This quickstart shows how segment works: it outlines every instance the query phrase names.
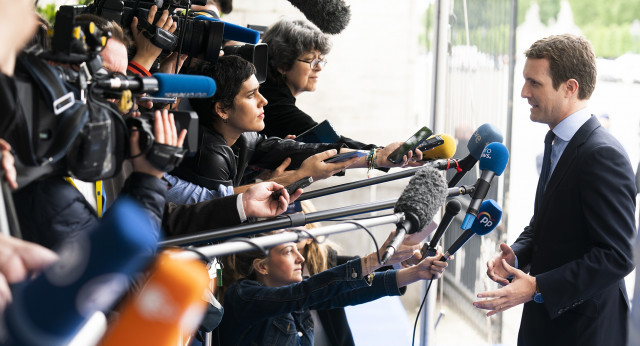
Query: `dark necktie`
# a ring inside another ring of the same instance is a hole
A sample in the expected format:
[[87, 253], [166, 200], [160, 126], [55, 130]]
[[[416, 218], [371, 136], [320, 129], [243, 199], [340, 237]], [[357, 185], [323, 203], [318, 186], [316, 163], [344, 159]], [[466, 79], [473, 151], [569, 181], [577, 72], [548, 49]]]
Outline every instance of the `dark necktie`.
[[545, 145], [543, 157], [543, 162], [541, 172], [538, 183], [536, 197], [536, 201], [541, 202], [543, 193], [550, 174], [551, 168], [551, 161], [550, 157], [551, 153], [553, 139], [555, 138], [555, 134], [549, 129], [544, 141]]

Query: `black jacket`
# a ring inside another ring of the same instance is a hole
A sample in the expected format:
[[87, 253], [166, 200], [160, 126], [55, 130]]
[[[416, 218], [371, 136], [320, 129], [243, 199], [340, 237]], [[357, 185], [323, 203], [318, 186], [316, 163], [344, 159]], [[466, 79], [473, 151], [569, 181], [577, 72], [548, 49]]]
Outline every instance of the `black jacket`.
[[[352, 334], [344, 308], [333, 308], [335, 309], [316, 310], [325, 332], [331, 344], [337, 346], [351, 346], [355, 345]], [[328, 267], [331, 268], [343, 264], [357, 257], [349, 256], [338, 256], [336, 251], [332, 248], [328, 248]]]
[[[52, 177], [32, 183], [14, 193], [14, 199], [23, 237], [26, 240], [37, 243], [49, 248], [55, 248], [63, 239], [73, 236], [79, 232], [85, 232], [97, 227], [99, 220], [97, 213], [78, 190], [60, 177]], [[127, 195], [139, 202], [148, 213], [153, 223], [159, 227], [165, 203], [166, 187], [162, 180], [147, 174], [139, 173], [132, 173], [127, 180], [121, 192], [122, 195]]]
[[272, 170], [276, 168], [289, 156], [292, 160], [289, 169], [297, 169], [306, 158], [320, 152], [331, 149], [339, 149], [343, 144], [306, 144], [274, 137], [269, 137], [253, 132], [244, 132], [232, 147], [228, 146], [223, 136], [215, 130], [201, 126], [199, 136], [199, 149], [194, 157], [186, 158], [171, 174], [191, 182], [210, 189], [217, 189], [218, 185], [233, 186], [239, 186], [243, 184], [243, 177], [248, 166], [256, 166], [260, 168]]

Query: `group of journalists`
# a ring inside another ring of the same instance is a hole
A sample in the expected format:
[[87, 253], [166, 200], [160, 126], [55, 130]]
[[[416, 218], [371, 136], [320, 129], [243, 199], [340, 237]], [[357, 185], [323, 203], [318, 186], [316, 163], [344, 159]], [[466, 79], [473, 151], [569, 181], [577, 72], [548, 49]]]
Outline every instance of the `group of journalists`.
[[[299, 94], [314, 91], [331, 46], [330, 39], [309, 21], [282, 19], [269, 26], [260, 38], [268, 50], [266, 81], [251, 59], [215, 49], [215, 57], [210, 54], [211, 47], [193, 48], [194, 42], [205, 37], [194, 21], [208, 21], [232, 10], [229, 1], [215, 1], [182, 9], [177, 5], [133, 9], [129, 20], [113, 21], [105, 1], [86, 8], [70, 7], [56, 21], [52, 37], [50, 25], [36, 15], [31, 0], [2, 1], [0, 43], [2, 117], [0, 125], [3, 177], [11, 189], [17, 222], [0, 237], [0, 302], [5, 313], [2, 337], [5, 344], [66, 344], [72, 340], [95, 310], [107, 315], [107, 328], [96, 337], [101, 344], [167, 344], [203, 342], [200, 332], [214, 332], [214, 345], [307, 345], [318, 344], [354, 344], [342, 307], [403, 293], [408, 283], [439, 278], [447, 266], [440, 253], [423, 259], [418, 250], [432, 227], [408, 236], [386, 264], [400, 269], [382, 270], [376, 252], [362, 257], [344, 256], [328, 245], [309, 239], [229, 255], [212, 261], [188, 249], [162, 248], [158, 242], [169, 237], [187, 235], [291, 212], [302, 189], [289, 192], [282, 188], [309, 177], [316, 182], [354, 168], [387, 170], [393, 167], [413, 167], [423, 165], [421, 150], [409, 151], [396, 164], [386, 158], [403, 143], [367, 144], [341, 136], [332, 143], [304, 143], [295, 137], [319, 124], [294, 104]], [[185, 75], [166, 80], [189, 87], [203, 76], [215, 81], [213, 94], [190, 94], [167, 101], [140, 92], [147, 81], [162, 80], [156, 73]], [[78, 282], [91, 270], [125, 274], [124, 285], [106, 279], [89, 293]], [[368, 154], [341, 161], [328, 158], [357, 150]], [[210, 290], [209, 272], [219, 269], [216, 297]], [[177, 116], [196, 113], [196, 127], [187, 125]], [[63, 306], [46, 314], [33, 313], [43, 305]], [[188, 41], [193, 47], [166, 49], [173, 36], [179, 47]], [[74, 298], [65, 300], [51, 293], [66, 289]], [[195, 301], [173, 306], [172, 300], [186, 301], [191, 291]], [[116, 85], [137, 80], [131, 88]], [[78, 258], [85, 255], [90, 258], [83, 265]], [[173, 293], [156, 289], [173, 286]], [[227, 38], [222, 45], [236, 45]]]

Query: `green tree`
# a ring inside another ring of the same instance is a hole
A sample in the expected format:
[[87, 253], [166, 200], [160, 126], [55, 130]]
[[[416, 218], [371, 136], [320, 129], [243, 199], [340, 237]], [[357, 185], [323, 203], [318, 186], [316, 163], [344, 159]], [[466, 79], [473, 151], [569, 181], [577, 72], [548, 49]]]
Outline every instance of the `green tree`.
[[575, 22], [579, 27], [598, 24], [603, 25], [620, 24], [628, 24], [632, 23], [634, 19], [640, 19], [640, 0], [610, 0], [606, 1], [586, 0], [569, 0], [574, 17]]
[[[575, 24], [580, 28], [585, 36], [591, 41], [598, 56], [602, 57], [615, 58], [627, 52], [638, 52], [638, 43], [639, 37], [631, 37], [631, 23], [636, 19], [640, 20], [640, 0], [568, 0], [572, 11]], [[540, 9], [540, 18], [543, 23], [548, 24], [550, 19], [556, 19], [559, 12], [561, 0], [518, 0], [518, 24], [522, 24], [525, 15], [532, 3], [537, 2]]]
[[[526, 12], [527, 12], [533, 3], [537, 3], [539, 7], [540, 11], [540, 19], [543, 24], [549, 24], [550, 19], [556, 19], [558, 14], [560, 10], [560, 6], [561, 0], [518, 0], [518, 25], [524, 22]], [[587, 0], [586, 2], [592, 2]]]
[[[59, 7], [56, 4], [50, 3], [43, 6], [37, 6], [36, 11], [41, 15], [52, 25], [54, 24], [55, 20], [55, 15]], [[94, 0], [77, 0], [76, 3], [78, 5], [87, 5], [91, 4]], [[69, 3], [71, 4], [66, 5], [73, 5], [73, 3]]]

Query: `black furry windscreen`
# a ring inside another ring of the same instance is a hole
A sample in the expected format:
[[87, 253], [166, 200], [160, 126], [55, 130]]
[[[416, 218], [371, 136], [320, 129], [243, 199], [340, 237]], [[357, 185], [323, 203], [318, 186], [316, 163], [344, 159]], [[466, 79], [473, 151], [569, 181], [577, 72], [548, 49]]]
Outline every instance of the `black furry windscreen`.
[[351, 15], [349, 6], [342, 0], [289, 0], [289, 2], [303, 13], [307, 19], [317, 26], [323, 33], [330, 34], [337, 34], [346, 28], [350, 20]]
[[443, 205], [448, 194], [448, 183], [442, 175], [440, 171], [430, 167], [424, 167], [416, 172], [416, 174], [410, 179], [409, 183], [396, 203], [393, 211], [397, 212], [412, 213], [417, 216], [420, 223], [420, 227], [425, 227], [430, 223], [437, 212]]

